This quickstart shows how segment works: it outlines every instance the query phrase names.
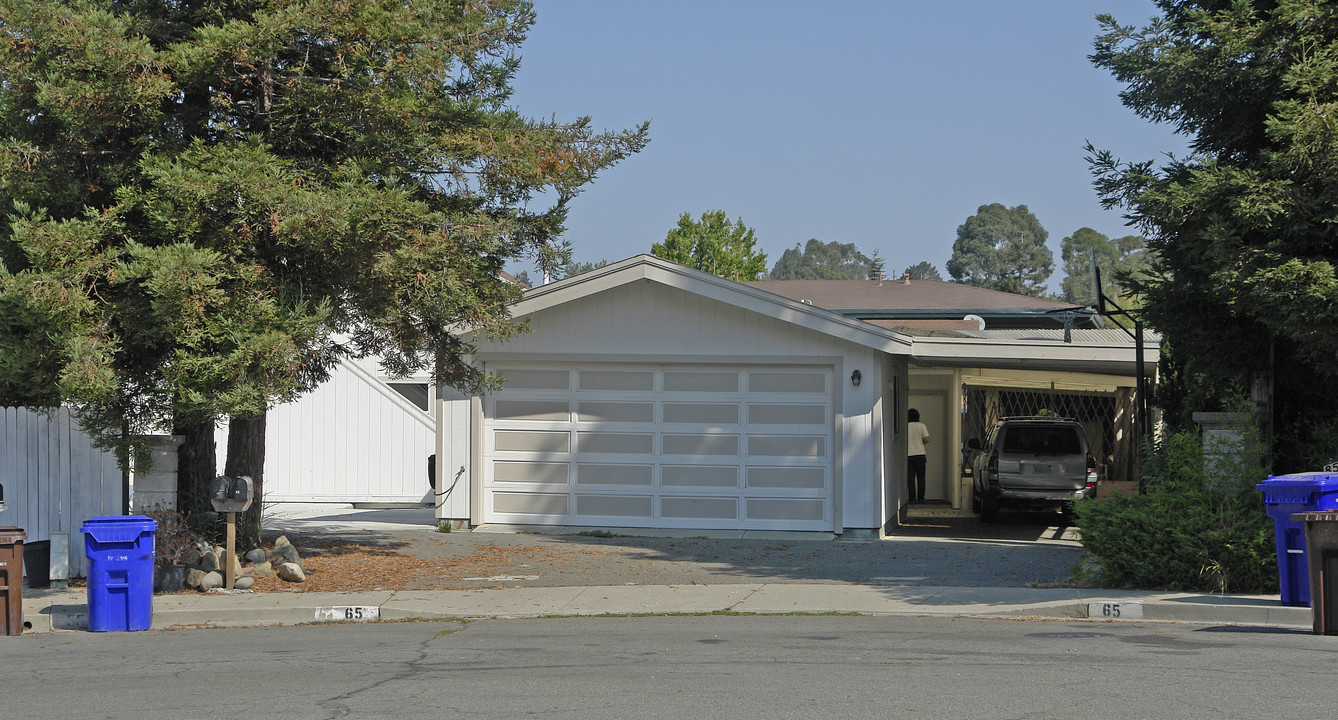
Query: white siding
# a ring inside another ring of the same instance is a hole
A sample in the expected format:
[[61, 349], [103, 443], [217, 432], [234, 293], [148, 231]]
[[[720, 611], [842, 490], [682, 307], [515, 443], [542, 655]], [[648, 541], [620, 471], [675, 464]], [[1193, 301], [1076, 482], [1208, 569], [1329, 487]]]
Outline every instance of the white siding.
[[[427, 476], [427, 457], [434, 452], [435, 430], [431, 417], [363, 369], [348, 361], [337, 366], [331, 379], [300, 400], [270, 409], [267, 420], [264, 496], [265, 502], [429, 502], [432, 498]], [[226, 423], [217, 434], [219, 469], [226, 459]]]

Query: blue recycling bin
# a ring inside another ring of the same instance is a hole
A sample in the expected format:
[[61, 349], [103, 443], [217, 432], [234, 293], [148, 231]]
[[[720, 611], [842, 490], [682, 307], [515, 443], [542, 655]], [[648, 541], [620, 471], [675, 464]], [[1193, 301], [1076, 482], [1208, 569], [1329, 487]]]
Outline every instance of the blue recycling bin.
[[91, 517], [80, 526], [84, 536], [87, 562], [87, 594], [89, 631], [126, 631], [147, 630], [151, 627], [154, 571], [154, 544], [156, 521], [144, 516]]
[[1275, 523], [1275, 542], [1282, 605], [1310, 606], [1309, 573], [1305, 544], [1304, 524], [1291, 520], [1294, 513], [1330, 510], [1338, 510], [1338, 473], [1314, 472], [1269, 477], [1255, 488], [1264, 494], [1265, 510]]

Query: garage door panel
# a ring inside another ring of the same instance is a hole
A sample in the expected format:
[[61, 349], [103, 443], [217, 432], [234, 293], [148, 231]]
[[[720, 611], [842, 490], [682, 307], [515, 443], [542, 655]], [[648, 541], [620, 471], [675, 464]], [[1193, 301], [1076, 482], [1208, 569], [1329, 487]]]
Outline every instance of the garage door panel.
[[807, 520], [813, 521], [823, 519], [826, 504], [820, 499], [789, 499], [767, 498], [748, 498], [746, 502], [748, 520], [794, 520], [798, 521]]
[[630, 496], [583, 494], [577, 493], [576, 498], [576, 516], [581, 517], [599, 516], [608, 517], [653, 518], [653, 498], [649, 496]]
[[654, 371], [627, 371], [583, 370], [578, 373], [580, 391], [634, 391], [649, 392], [654, 390]]
[[736, 371], [665, 371], [663, 375], [663, 388], [665, 392], [738, 393], [740, 389], [740, 373]]
[[748, 375], [748, 392], [756, 393], [827, 394], [827, 373], [816, 371], [750, 371]]
[[577, 421], [584, 423], [654, 423], [655, 402], [611, 402], [581, 401], [578, 405]]
[[541, 493], [494, 492], [492, 496], [494, 511], [500, 513], [552, 516], [564, 516], [568, 514], [569, 497], [565, 494]]
[[767, 456], [786, 457], [821, 458], [826, 457], [826, 437], [805, 435], [748, 435], [748, 456], [753, 457]]
[[739, 468], [735, 466], [683, 465], [664, 465], [661, 470], [662, 485], [669, 487], [695, 487], [736, 488], [739, 484]]
[[748, 488], [776, 488], [822, 490], [827, 484], [827, 470], [822, 467], [748, 467], [746, 475]]
[[628, 454], [644, 455], [654, 452], [654, 433], [623, 433], [601, 432], [583, 432], [577, 432], [577, 449], [579, 453]]
[[560, 390], [565, 391], [571, 389], [570, 370], [508, 368], [502, 372], [505, 382], [505, 387], [509, 390]]
[[736, 435], [704, 434], [665, 434], [663, 438], [663, 454], [668, 455], [713, 456], [739, 456], [740, 438]]
[[832, 387], [831, 369], [795, 366], [640, 366], [534, 367], [500, 368], [505, 377], [523, 379], [484, 399], [485, 522], [732, 529], [832, 530]]
[[497, 430], [494, 434], [494, 449], [498, 451], [509, 451], [533, 453], [565, 453], [570, 452], [570, 432]]
[[557, 484], [567, 484], [569, 476], [569, 465], [565, 463], [524, 461], [497, 461], [492, 464], [494, 481], [508, 483]]
[[495, 404], [495, 411], [494, 415], [497, 420], [525, 420], [536, 421], [540, 420], [559, 421], [566, 421], [570, 419], [570, 404], [566, 401], [536, 400], [508, 400], [498, 399]]
[[741, 415], [740, 408], [737, 404], [727, 403], [705, 403], [665, 402], [663, 406], [663, 419], [666, 424], [734, 425], [739, 425]]
[[653, 484], [654, 472], [654, 465], [607, 464], [579, 463], [576, 468], [576, 481], [578, 485], [622, 485], [649, 486]]
[[754, 425], [810, 425], [824, 428], [829, 421], [827, 406], [817, 404], [763, 404], [749, 403], [747, 422]]
[[739, 501], [735, 498], [711, 497], [661, 497], [661, 515], [666, 518], [719, 520], [724, 519], [737, 519]]

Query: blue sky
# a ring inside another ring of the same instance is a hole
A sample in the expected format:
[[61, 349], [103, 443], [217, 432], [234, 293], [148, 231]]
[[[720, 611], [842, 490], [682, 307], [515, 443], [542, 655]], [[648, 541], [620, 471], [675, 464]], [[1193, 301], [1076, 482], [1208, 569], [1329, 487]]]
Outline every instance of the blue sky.
[[958, 226], [982, 204], [1028, 205], [1047, 230], [1057, 266], [1049, 287], [1060, 287], [1060, 240], [1085, 225], [1114, 237], [1131, 233], [1118, 212], [1100, 208], [1082, 148], [1088, 140], [1126, 160], [1150, 160], [1184, 152], [1185, 142], [1165, 126], [1152, 125], [1119, 104], [1119, 84], [1089, 63], [1098, 12], [1111, 12], [1121, 23], [1143, 25], [1157, 11], [1150, 0], [832, 0], [825, 2], [718, 0], [536, 0], [538, 21], [524, 46], [513, 104], [528, 116], [569, 120], [588, 114], [596, 128], [620, 129], [651, 120], [651, 142], [644, 151], [601, 175], [573, 204], [567, 235], [578, 261], [617, 260], [647, 251], [673, 227], [681, 213], [721, 209], [753, 228], [771, 266], [784, 250], [810, 238], [856, 244], [866, 255], [879, 250], [890, 273], [926, 260], [945, 272]]

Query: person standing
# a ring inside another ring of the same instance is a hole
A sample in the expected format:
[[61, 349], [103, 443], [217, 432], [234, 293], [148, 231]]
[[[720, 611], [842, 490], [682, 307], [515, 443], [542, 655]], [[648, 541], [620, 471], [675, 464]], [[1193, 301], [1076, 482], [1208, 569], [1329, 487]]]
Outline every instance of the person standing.
[[911, 408], [908, 412], [908, 502], [924, 502], [925, 495], [927, 459], [925, 446], [930, 442], [930, 436], [926, 427], [920, 420], [920, 415], [917, 409]]

